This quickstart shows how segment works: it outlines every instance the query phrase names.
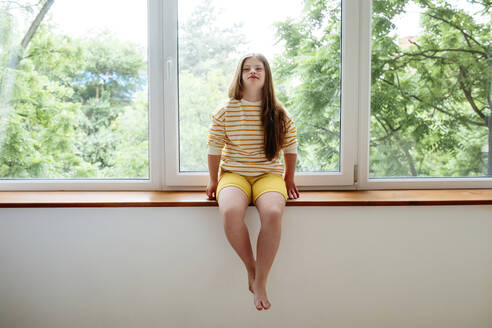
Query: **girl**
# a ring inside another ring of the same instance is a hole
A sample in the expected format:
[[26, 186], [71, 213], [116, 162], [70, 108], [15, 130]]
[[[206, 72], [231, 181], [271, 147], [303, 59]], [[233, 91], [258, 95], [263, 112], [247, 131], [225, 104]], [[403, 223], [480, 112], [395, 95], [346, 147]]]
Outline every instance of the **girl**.
[[[281, 231], [281, 218], [286, 200], [299, 198], [299, 193], [294, 182], [294, 176], [297, 152], [296, 128], [292, 119], [275, 96], [271, 71], [266, 58], [260, 54], [248, 54], [239, 61], [234, 78], [229, 89], [229, 100], [217, 109], [213, 115], [209, 130], [208, 145], [208, 164], [210, 177], [206, 192], [209, 199], [217, 199], [227, 239], [247, 268], [249, 289], [254, 295], [254, 304], [258, 310], [269, 309], [271, 305], [267, 297], [266, 290], [267, 277], [279, 246]], [[261, 222], [261, 229], [258, 237], [256, 262], [253, 256], [248, 230], [244, 222], [245, 211], [251, 202], [257, 207]], [[280, 159], [280, 150], [284, 152], [285, 171]]]

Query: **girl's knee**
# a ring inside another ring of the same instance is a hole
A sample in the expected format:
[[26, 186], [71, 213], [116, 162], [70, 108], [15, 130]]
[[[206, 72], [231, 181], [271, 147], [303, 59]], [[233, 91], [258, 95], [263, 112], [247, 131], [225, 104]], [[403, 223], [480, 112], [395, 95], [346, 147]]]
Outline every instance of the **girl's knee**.
[[233, 227], [243, 222], [245, 214], [245, 209], [240, 206], [234, 205], [232, 204], [228, 206], [222, 206], [220, 209], [224, 225], [228, 227]]
[[283, 213], [284, 207], [282, 206], [274, 206], [276, 207], [272, 207], [271, 210], [270, 216], [276, 218], [280, 219]]
[[263, 208], [260, 214], [260, 216], [262, 220], [262, 225], [263, 223], [270, 224], [278, 224], [281, 222], [281, 218], [283, 213], [283, 207], [274, 205], [266, 208]]
[[220, 208], [220, 211], [223, 217], [228, 218], [233, 218], [243, 216], [245, 211], [244, 210], [243, 208], [236, 206], [222, 206], [222, 208]]

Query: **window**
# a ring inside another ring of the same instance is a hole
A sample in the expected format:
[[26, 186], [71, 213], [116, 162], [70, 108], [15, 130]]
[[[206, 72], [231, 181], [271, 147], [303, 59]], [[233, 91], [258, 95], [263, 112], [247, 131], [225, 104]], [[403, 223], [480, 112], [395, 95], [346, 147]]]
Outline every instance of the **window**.
[[[25, 1], [21, 2], [8, 0], [0, 2], [0, 96], [1, 111], [0, 130], [0, 176], [3, 186], [19, 185], [31, 188], [67, 185], [79, 186], [82, 179], [86, 187], [101, 186], [112, 180], [122, 186], [139, 180], [149, 184], [147, 40], [147, 7], [145, 3], [130, 2], [122, 3], [113, 0], [97, 1]], [[116, 6], [119, 10], [113, 15], [108, 15]]]
[[492, 48], [490, 4], [486, 1], [456, 0], [410, 0], [397, 3], [380, 0], [264, 1], [252, 0], [243, 11], [226, 0], [176, 0], [121, 3], [114, 0], [90, 1], [24, 1], [22, 6], [16, 1], [0, 1], [0, 188], [6, 190], [97, 189], [203, 189], [208, 180], [206, 136], [211, 113], [224, 100], [239, 57], [246, 52], [260, 52], [266, 55], [272, 67], [277, 96], [284, 104], [296, 123], [299, 143], [296, 183], [305, 189], [487, 188], [492, 186], [492, 161], [488, 145], [492, 142], [491, 83], [490, 59]]
[[[341, 40], [342, 28], [350, 35], [357, 35], [357, 21], [352, 18], [357, 9], [352, 3], [342, 7], [340, 0], [306, 6], [304, 1], [269, 1], [251, 0], [242, 11], [235, 3], [216, 0], [179, 0], [175, 9], [178, 13], [177, 54], [170, 53], [168, 61], [178, 64], [178, 97], [165, 112], [176, 113], [169, 121], [178, 123], [178, 135], [167, 125], [166, 141], [179, 151], [177, 162], [175, 152], [167, 152], [168, 160], [167, 183], [175, 185], [205, 185], [208, 179], [207, 156], [207, 132], [213, 110], [227, 98], [227, 90], [235, 71], [238, 59], [244, 54], [250, 52], [260, 52], [267, 56], [272, 68], [277, 96], [284, 104], [296, 123], [299, 147], [298, 152], [297, 179], [300, 184], [315, 186], [324, 185], [352, 185], [355, 148], [356, 107], [355, 98], [356, 87], [350, 81], [355, 81], [357, 57], [357, 38]], [[320, 10], [330, 15], [315, 15]], [[171, 38], [170, 42], [173, 46], [177, 41]], [[342, 75], [347, 76], [345, 83], [341, 79]]]
[[492, 155], [488, 147], [492, 139], [491, 91], [490, 87], [491, 75], [490, 64], [486, 61], [490, 56], [492, 43], [490, 5], [480, 1], [421, 1], [413, 0], [400, 5], [390, 6], [385, 1], [374, 1], [372, 6], [370, 80], [370, 99], [360, 110], [370, 107], [369, 136], [361, 144], [368, 145], [368, 167], [363, 173], [367, 180], [363, 186], [370, 188], [427, 187], [491, 187]]

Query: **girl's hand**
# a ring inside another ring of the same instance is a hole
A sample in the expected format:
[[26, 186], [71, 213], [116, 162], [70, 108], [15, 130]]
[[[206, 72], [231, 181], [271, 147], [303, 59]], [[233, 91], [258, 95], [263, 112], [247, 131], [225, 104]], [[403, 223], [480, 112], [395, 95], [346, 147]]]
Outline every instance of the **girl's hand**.
[[294, 181], [294, 179], [290, 179], [286, 178], [285, 181], [287, 190], [288, 198], [291, 199], [295, 199], [299, 198], [299, 191], [298, 191]]
[[206, 193], [209, 199], [211, 200], [216, 198], [216, 193], [218, 182], [210, 179], [207, 186]]

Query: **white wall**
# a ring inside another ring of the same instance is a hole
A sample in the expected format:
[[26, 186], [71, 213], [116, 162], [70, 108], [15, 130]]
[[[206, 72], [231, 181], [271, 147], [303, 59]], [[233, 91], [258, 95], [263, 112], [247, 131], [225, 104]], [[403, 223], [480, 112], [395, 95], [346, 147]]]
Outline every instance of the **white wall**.
[[[252, 294], [248, 291], [246, 270], [225, 237], [217, 208], [100, 208], [0, 209], [0, 328], [195, 327], [287, 327], [440, 328], [492, 328], [492, 206], [415, 206], [411, 207], [288, 207], [284, 213], [281, 244], [269, 276], [268, 293], [272, 306], [270, 310], [258, 312], [254, 307]], [[255, 249], [256, 237], [260, 227], [256, 208], [249, 207], [246, 220]]]

